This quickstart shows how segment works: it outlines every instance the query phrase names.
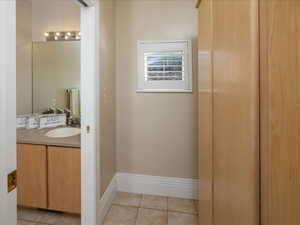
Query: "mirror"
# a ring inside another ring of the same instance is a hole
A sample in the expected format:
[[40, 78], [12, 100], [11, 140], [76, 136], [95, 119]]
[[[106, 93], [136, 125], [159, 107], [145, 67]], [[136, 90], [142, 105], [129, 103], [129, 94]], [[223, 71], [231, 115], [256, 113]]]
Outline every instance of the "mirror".
[[42, 112], [48, 109], [49, 107], [65, 109], [70, 109], [75, 117], [80, 117], [80, 41], [55, 41], [51, 42], [33, 42], [33, 112], [35, 113]]

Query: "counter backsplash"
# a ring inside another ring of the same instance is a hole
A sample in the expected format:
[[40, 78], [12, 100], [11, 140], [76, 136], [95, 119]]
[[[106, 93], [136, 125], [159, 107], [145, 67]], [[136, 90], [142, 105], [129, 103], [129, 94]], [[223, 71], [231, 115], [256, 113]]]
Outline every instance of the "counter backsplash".
[[31, 114], [29, 115], [21, 115], [17, 116], [17, 125], [16, 123], [17, 128], [24, 128], [28, 129], [39, 128], [46, 128], [51, 127], [62, 126], [66, 125], [66, 114], [49, 114], [43, 115], [35, 114]]

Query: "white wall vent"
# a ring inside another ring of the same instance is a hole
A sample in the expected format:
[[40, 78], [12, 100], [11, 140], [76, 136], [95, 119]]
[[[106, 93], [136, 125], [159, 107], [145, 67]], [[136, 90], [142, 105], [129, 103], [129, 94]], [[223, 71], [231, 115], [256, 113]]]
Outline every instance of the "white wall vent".
[[192, 92], [192, 50], [191, 41], [139, 41], [138, 44], [138, 85], [137, 92]]

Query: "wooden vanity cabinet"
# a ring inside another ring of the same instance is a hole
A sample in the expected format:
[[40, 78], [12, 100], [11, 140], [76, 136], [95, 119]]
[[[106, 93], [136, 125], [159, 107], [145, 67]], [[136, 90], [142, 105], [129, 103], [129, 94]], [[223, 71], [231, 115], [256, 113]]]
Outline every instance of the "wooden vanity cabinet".
[[50, 147], [49, 145], [47, 154], [48, 154], [48, 207], [49, 209], [73, 213], [81, 213], [81, 197], [80, 158], [80, 149], [73, 148], [57, 147]]
[[39, 208], [47, 208], [47, 155], [46, 146], [40, 145], [17, 144], [17, 158], [18, 178], [17, 201], [18, 205], [26, 206], [30, 207]]
[[22, 144], [18, 144], [17, 149], [18, 186], [18, 192], [17, 201], [19, 206], [47, 209], [58, 211], [80, 214], [81, 212], [81, 189], [80, 148], [59, 147], [54, 147], [42, 145]]

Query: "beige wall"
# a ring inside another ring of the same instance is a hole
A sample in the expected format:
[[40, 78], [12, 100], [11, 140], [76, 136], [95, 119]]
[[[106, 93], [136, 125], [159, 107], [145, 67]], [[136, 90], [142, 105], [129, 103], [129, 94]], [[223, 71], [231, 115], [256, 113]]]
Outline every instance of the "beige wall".
[[17, 69], [16, 67], [17, 75], [17, 114], [26, 114], [32, 112], [32, 80], [31, 55], [32, 47], [31, 42], [32, 38], [31, 9], [31, 0], [21, 0], [17, 2], [17, 40], [16, 38], [17, 46], [16, 56], [17, 64]]
[[76, 4], [74, 0], [32, 0], [32, 35], [33, 41], [45, 41], [44, 33], [48, 31], [61, 31], [68, 30], [66, 31], [76, 30], [74, 31], [80, 30], [80, 5]]
[[116, 91], [115, 86], [116, 82], [115, 65], [115, 0], [102, 0], [100, 4], [100, 70], [101, 74], [100, 81], [100, 120], [100, 153], [101, 181], [101, 194], [103, 194], [116, 172], [116, 156], [115, 152], [116, 120], [115, 114], [116, 102], [116, 97], [115, 95]]
[[[118, 0], [117, 5], [117, 31], [116, 35], [117, 61], [117, 156], [117, 171], [160, 176], [190, 178], [198, 178], [198, 163], [197, 144], [198, 140], [197, 123], [197, 76], [197, 13], [194, 0], [175, 0], [171, 1], [159, 0]], [[192, 39], [194, 48], [194, 80], [194, 94], [174, 93], [136, 93], [137, 67], [137, 40], [175, 40], [178, 39]]]

